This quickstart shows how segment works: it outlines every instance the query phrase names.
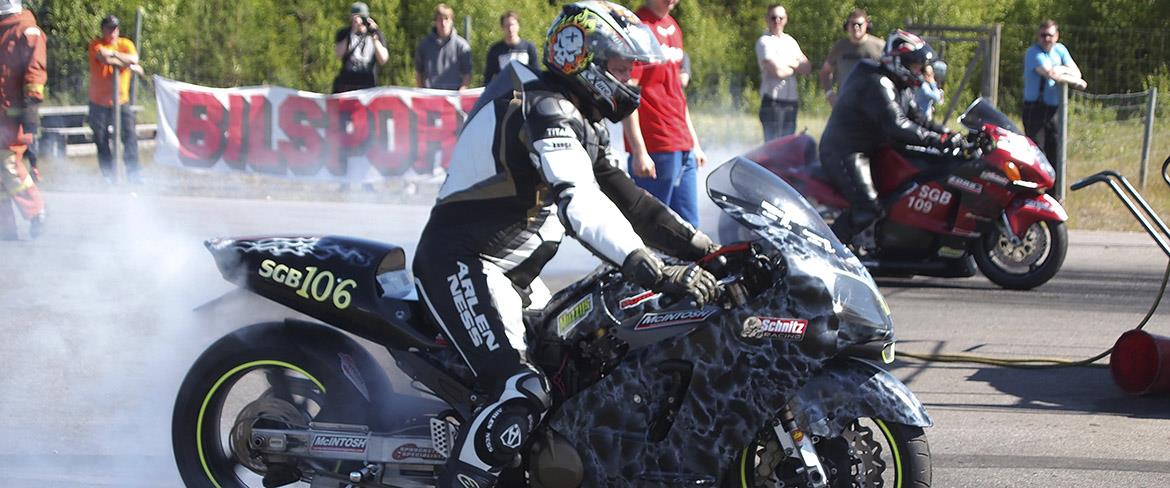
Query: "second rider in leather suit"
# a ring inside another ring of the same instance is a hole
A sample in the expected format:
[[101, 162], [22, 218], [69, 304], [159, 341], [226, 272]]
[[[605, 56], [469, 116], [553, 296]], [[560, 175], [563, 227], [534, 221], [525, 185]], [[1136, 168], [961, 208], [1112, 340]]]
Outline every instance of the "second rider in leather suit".
[[521, 309], [542, 268], [554, 256], [562, 236], [568, 232], [601, 259], [620, 267], [625, 278], [647, 288], [667, 293], [691, 295], [699, 304], [714, 298], [717, 286], [713, 275], [694, 265], [666, 265], [648, 249], [648, 245], [684, 260], [698, 260], [717, 246], [638, 186], [607, 158], [608, 134], [603, 118], [618, 122], [639, 106], [639, 91], [626, 84], [634, 61], [655, 62], [663, 58], [654, 37], [628, 9], [608, 2], [580, 2], [566, 6], [548, 31], [542, 74], [511, 62], [485, 89], [461, 131], [447, 176], [420, 240], [413, 267], [421, 299], [476, 375], [476, 391], [487, 400], [463, 426], [437, 482], [440, 488], [490, 488], [504, 467], [514, 462], [550, 404], [548, 381], [529, 359]]
[[966, 146], [962, 137], [927, 119], [914, 102], [913, 89], [921, 84], [924, 66], [934, 60], [934, 53], [927, 43], [914, 34], [898, 29], [888, 37], [880, 64], [865, 59], [857, 65], [843, 83], [820, 142], [819, 154], [823, 167], [834, 184], [849, 202], [850, 208], [839, 216], [831, 227], [841, 242], [848, 244], [854, 235], [864, 230], [884, 214], [883, 209], [877, 198], [870, 167], [870, 159], [881, 146], [893, 143], [933, 147], [945, 151]]

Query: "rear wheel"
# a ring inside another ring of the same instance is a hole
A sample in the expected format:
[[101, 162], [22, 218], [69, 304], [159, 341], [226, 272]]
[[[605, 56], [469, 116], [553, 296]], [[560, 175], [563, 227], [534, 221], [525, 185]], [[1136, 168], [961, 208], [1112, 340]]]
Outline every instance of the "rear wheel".
[[[917, 427], [867, 418], [855, 420], [840, 436], [829, 438], [813, 438], [817, 453], [829, 479], [829, 486], [835, 488], [887, 487], [924, 488], [931, 486], [931, 464], [929, 448], [923, 429]], [[756, 441], [738, 455], [723, 486], [727, 488], [769, 488], [810, 486], [803, 474], [798, 473], [799, 463], [785, 454], [772, 429], [767, 427]]]
[[975, 242], [973, 253], [978, 268], [989, 280], [1004, 288], [1013, 289], [1030, 289], [1046, 283], [1059, 271], [1067, 252], [1067, 231], [1063, 222], [1051, 221], [1039, 221], [1029, 226], [1017, 243], [1013, 242], [1012, 235], [1006, 235], [1000, 226], [994, 226]]
[[172, 439], [177, 465], [186, 487], [242, 488], [263, 486], [264, 477], [294, 483], [288, 486], [341, 487], [346, 483], [327, 481], [355, 468], [354, 463], [320, 462], [263, 456], [250, 446], [252, 428], [307, 429], [310, 422], [328, 422], [367, 425], [372, 417], [368, 394], [378, 387], [376, 381], [365, 382], [354, 352], [330, 335], [289, 337], [270, 333], [256, 333], [259, 328], [270, 332], [284, 324], [262, 324], [238, 331], [216, 342], [194, 364], [180, 388], [173, 415]]

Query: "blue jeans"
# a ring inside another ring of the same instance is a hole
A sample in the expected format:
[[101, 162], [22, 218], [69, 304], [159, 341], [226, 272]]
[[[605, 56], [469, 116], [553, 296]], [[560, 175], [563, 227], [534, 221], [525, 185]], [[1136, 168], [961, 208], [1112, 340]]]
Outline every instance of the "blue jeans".
[[[636, 184], [656, 197], [693, 226], [698, 228], [699, 224], [697, 185], [697, 164], [691, 151], [648, 153], [655, 165], [657, 178], [644, 178], [632, 176]], [[633, 175], [632, 157], [629, 161], [631, 175]]]

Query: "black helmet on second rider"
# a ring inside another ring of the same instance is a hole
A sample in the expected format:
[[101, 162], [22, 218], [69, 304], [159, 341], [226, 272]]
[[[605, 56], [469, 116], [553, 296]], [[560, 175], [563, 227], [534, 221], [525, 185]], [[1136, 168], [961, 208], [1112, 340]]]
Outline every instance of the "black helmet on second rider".
[[586, 1], [566, 5], [547, 31], [543, 63], [550, 72], [563, 81], [582, 102], [595, 108], [604, 117], [615, 122], [622, 120], [636, 109], [640, 102], [640, 91], [613, 76], [606, 67], [607, 61], [617, 58], [646, 63], [658, 63], [664, 60], [660, 45], [646, 26], [628, 9], [615, 3], [603, 1]]
[[915, 87], [922, 84], [924, 67], [935, 60], [935, 53], [927, 43], [918, 36], [910, 32], [899, 29], [893, 32], [888, 36], [881, 60], [882, 65], [886, 71], [890, 73], [899, 84], [909, 87]]

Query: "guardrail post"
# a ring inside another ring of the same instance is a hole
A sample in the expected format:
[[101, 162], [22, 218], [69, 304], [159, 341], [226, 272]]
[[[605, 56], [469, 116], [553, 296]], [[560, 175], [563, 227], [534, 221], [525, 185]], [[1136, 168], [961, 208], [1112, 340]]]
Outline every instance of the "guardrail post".
[[1154, 113], [1156, 109], [1157, 90], [1155, 87], [1151, 87], [1148, 94], [1147, 111], [1145, 123], [1145, 132], [1143, 142], [1140, 169], [1139, 186], [1144, 189], [1147, 181], [1148, 167], [1153, 134], [1153, 126], [1155, 118]]
[[[1056, 172], [1056, 179], [1054, 191], [1057, 199], [1062, 202], [1066, 193], [1067, 181], [1067, 168], [1066, 164], [1067, 154], [1068, 112], [1069, 90], [1067, 83], [1056, 83], [1060, 90], [1060, 102], [1058, 110], [1059, 117], [1058, 134], [1059, 134], [1057, 152], [1054, 164]], [[1047, 155], [1051, 158], [1052, 155]]]
[[[121, 68], [111, 64], [113, 68], [112, 85], [112, 101], [113, 123], [112, 148], [112, 159], [111, 163], [114, 170], [115, 177], [119, 180], [124, 180], [125, 175], [121, 169], [121, 165], [119, 163], [121, 126], [120, 107], [120, 74]], [[105, 126], [101, 130], [107, 130]]]

